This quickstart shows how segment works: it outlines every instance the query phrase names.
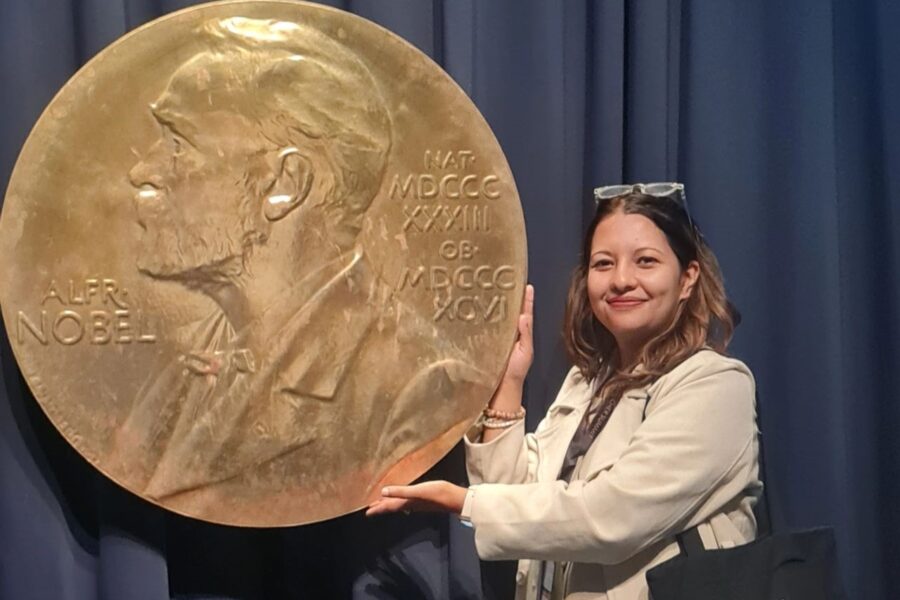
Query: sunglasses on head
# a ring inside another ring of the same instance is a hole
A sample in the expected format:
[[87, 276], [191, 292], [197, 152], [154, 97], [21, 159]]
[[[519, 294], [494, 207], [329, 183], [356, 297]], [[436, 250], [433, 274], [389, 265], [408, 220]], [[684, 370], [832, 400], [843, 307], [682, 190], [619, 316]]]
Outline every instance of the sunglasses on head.
[[657, 182], [655, 183], [641, 183], [605, 186], [594, 189], [594, 197], [597, 204], [604, 200], [611, 199], [632, 193], [639, 193], [658, 198], [668, 198], [673, 200], [684, 210], [692, 230], [694, 226], [687, 203], [684, 184], [675, 182]]

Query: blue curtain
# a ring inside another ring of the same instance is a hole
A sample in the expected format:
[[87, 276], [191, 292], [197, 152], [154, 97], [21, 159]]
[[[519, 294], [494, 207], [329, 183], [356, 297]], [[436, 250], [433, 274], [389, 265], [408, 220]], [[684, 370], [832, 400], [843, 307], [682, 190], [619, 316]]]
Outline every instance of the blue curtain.
[[[730, 294], [745, 316], [732, 350], [753, 367], [760, 389], [776, 523], [780, 527], [835, 526], [844, 580], [852, 598], [899, 598], [900, 534], [900, 401], [900, 119], [896, 106], [900, 93], [900, 4], [889, 0], [701, 0], [566, 0], [348, 0], [329, 3], [367, 17], [400, 34], [438, 61], [472, 97], [496, 133], [513, 169], [526, 215], [531, 280], [537, 287], [536, 361], [528, 384], [529, 425], [533, 427], [553, 396], [566, 367], [558, 332], [567, 281], [592, 204], [589, 190], [597, 184], [678, 179], [686, 183], [691, 211], [720, 257]], [[28, 391], [3, 339], [0, 416], [0, 599], [319, 598], [344, 594], [344, 581], [373, 566], [345, 548], [366, 525], [360, 518], [282, 531], [240, 530], [213, 526], [169, 515], [125, 493], [93, 471], [55, 432]], [[5, 185], [20, 146], [43, 107], [74, 70], [119, 35], [157, 16], [195, 3], [171, 0], [4, 0], [0, 5], [0, 175]], [[444, 578], [445, 595], [477, 598], [482, 580], [488, 597], [508, 594], [508, 570], [480, 577], [469, 533], [444, 524], [405, 567]], [[395, 522], [385, 521], [365, 531], [388, 548]], [[437, 566], [417, 563], [415, 557], [437, 559]]]

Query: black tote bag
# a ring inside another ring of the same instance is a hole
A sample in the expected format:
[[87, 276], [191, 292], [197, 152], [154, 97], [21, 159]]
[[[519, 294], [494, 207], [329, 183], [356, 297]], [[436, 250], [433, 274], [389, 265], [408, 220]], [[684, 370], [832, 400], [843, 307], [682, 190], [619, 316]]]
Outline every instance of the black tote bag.
[[646, 575], [652, 600], [845, 600], [839, 577], [835, 540], [832, 528], [821, 528], [769, 535], [744, 545], [718, 550], [704, 550], [697, 531], [693, 528], [677, 537], [683, 553], [649, 570]]

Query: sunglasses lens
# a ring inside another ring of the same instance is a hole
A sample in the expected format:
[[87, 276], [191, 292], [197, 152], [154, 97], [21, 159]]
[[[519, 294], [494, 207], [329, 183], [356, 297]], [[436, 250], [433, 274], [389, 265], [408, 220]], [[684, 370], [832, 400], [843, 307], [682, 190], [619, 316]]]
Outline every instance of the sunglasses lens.
[[632, 186], [624, 185], [617, 185], [615, 186], [608, 186], [595, 190], [595, 197], [598, 199], [608, 199], [617, 197], [628, 193], [632, 190]]
[[678, 189], [677, 185], [669, 183], [661, 183], [657, 184], [652, 184], [645, 186], [645, 191], [648, 195], [661, 196], [670, 195]]

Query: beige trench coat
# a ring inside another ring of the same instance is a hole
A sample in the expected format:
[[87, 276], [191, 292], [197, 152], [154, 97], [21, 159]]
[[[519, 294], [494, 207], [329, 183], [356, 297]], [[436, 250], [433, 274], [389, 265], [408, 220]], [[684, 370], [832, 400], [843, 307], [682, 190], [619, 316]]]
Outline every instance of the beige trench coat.
[[[758, 476], [758, 448], [755, 415], [755, 383], [743, 362], [703, 349], [647, 387], [626, 392], [610, 420], [581, 461], [570, 485], [556, 479], [568, 446], [593, 394], [591, 387], [574, 368], [534, 434], [525, 434], [522, 422], [484, 445], [477, 426], [466, 436], [467, 466], [472, 485], [462, 517], [473, 523], [478, 554], [482, 559], [531, 559], [564, 562], [565, 590], [560, 596], [570, 600], [648, 600], [646, 570], [680, 553], [673, 535], [697, 524], [706, 548], [726, 548], [753, 540], [757, 529], [751, 509], [762, 489]], [[537, 562], [520, 560], [517, 578], [517, 598], [535, 597]]]

